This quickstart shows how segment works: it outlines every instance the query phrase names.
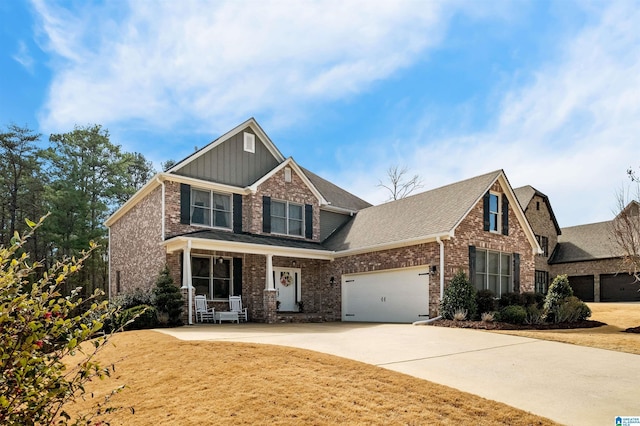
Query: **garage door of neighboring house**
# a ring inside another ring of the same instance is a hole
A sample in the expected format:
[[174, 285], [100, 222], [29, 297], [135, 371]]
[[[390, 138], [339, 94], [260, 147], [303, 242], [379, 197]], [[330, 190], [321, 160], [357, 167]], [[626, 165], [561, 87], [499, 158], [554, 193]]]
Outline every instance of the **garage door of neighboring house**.
[[574, 295], [583, 301], [588, 302], [594, 302], [594, 275], [589, 275], [587, 276], [572, 276], [568, 277], [569, 283], [572, 289], [573, 289]]
[[429, 269], [428, 266], [357, 274], [346, 274], [342, 276], [342, 321], [378, 322], [409, 323], [419, 320], [428, 319], [428, 313], [429, 299], [428, 295], [429, 281]]
[[627, 274], [609, 274], [609, 275], [600, 275], [600, 298], [601, 302], [623, 302], [640, 301], [640, 283], [636, 282], [634, 276]]

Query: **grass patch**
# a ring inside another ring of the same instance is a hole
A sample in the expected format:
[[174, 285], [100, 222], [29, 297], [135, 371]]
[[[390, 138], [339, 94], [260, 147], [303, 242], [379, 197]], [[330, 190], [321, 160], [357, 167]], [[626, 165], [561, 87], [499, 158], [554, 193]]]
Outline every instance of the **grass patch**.
[[592, 311], [591, 320], [599, 321], [608, 324], [602, 327], [583, 329], [553, 330], [491, 330], [494, 332], [554, 341], [636, 354], [640, 354], [640, 334], [634, 333], [624, 333], [626, 329], [640, 326], [640, 304], [636, 303], [587, 303]]
[[147, 330], [121, 333], [114, 336], [112, 342], [98, 357], [105, 363], [116, 362], [116, 370], [111, 379], [91, 382], [86, 388], [95, 398], [79, 402], [67, 409], [86, 412], [96, 400], [118, 385], [127, 384], [127, 389], [112, 398], [112, 404], [135, 407], [135, 415], [124, 409], [107, 418], [112, 425], [239, 424], [268, 424], [273, 425], [296, 424], [386, 424], [419, 425], [425, 424], [524, 425], [553, 425], [552, 421], [503, 404], [413, 377], [355, 361], [306, 350], [276, 346], [226, 342], [182, 341], [166, 335]]

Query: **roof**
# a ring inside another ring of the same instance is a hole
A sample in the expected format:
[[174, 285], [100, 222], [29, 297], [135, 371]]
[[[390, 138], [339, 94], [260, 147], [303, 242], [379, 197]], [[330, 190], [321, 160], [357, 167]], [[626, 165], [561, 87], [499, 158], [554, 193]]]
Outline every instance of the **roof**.
[[544, 194], [533, 187], [528, 185], [513, 190], [523, 211], [526, 213], [529, 204], [533, 198], [536, 195], [542, 198], [546, 204], [547, 208], [550, 213], [551, 219], [558, 235], [561, 235], [562, 231], [558, 223], [552, 208], [548, 197]]
[[245, 233], [236, 233], [220, 230], [211, 230], [207, 229], [178, 235], [167, 239], [167, 241], [177, 237], [189, 237], [220, 241], [226, 241], [240, 243], [256, 244], [269, 246], [316, 250], [328, 250], [319, 243], [301, 239], [278, 237]]
[[369, 247], [386, 245], [395, 242], [416, 240], [422, 238], [433, 238], [437, 236], [450, 235], [458, 224], [498, 178], [503, 174], [502, 169], [493, 172], [394, 201], [364, 209], [358, 212], [353, 219], [335, 232], [325, 241], [325, 245], [335, 251], [363, 249]]
[[592, 260], [616, 258], [622, 255], [611, 240], [613, 221], [602, 222], [563, 228], [563, 233], [558, 239], [558, 243], [549, 261], [550, 264], [566, 263]]
[[331, 206], [354, 211], [358, 211], [372, 206], [371, 204], [328, 181], [308, 170], [301, 167], [302, 171], [316, 188], [323, 196], [328, 201]]

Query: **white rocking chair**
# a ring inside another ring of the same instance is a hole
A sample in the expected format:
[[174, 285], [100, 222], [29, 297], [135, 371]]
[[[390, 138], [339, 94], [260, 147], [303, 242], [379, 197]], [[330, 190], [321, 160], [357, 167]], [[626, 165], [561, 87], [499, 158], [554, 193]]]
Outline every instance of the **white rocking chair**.
[[202, 322], [209, 321], [215, 323], [215, 308], [208, 308], [206, 299], [206, 295], [195, 295], [195, 304], [196, 322]]
[[230, 312], [238, 312], [238, 317], [240, 321], [247, 322], [248, 319], [247, 308], [243, 308], [241, 296], [230, 296], [229, 299]]

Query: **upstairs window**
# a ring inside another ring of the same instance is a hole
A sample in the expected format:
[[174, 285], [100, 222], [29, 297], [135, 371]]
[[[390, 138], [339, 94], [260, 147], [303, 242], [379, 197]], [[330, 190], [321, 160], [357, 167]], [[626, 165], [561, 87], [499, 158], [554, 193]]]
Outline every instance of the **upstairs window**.
[[540, 256], [548, 257], [548, 237], [537, 235], [536, 234], [536, 239], [542, 250], [542, 252]]
[[509, 235], [509, 202], [506, 194], [495, 193], [490, 191], [486, 193], [483, 198], [483, 213], [484, 231], [495, 233], [500, 233], [504, 235]]
[[191, 224], [212, 227], [230, 229], [232, 224], [231, 217], [231, 196], [228, 194], [222, 194], [211, 191], [196, 189], [191, 189], [191, 210], [190, 214], [191, 220]]
[[303, 236], [304, 224], [303, 206], [301, 205], [288, 202], [271, 200], [271, 232], [273, 233], [297, 236]]
[[499, 208], [500, 200], [499, 195], [491, 193], [489, 196], [489, 231], [494, 232], [498, 232], [499, 228], [499, 224], [500, 212]]

